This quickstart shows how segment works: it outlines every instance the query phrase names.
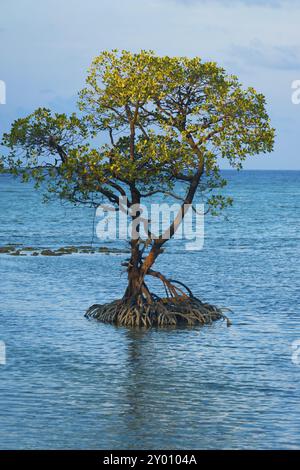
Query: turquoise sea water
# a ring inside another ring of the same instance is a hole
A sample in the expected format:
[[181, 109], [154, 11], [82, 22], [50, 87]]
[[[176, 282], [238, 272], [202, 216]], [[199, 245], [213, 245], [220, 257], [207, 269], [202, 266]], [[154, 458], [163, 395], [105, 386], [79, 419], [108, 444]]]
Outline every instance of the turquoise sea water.
[[[232, 308], [232, 328], [222, 323], [200, 329], [134, 331], [86, 320], [83, 315], [89, 305], [114, 299], [123, 293], [127, 278], [120, 265], [124, 254], [85, 254], [56, 257], [0, 255], [0, 339], [6, 343], [6, 365], [0, 365], [0, 449], [75, 448], [112, 449], [247, 449], [300, 449], [300, 359], [291, 344], [300, 338], [300, 172], [246, 171], [242, 173], [225, 172], [229, 181], [228, 192], [235, 198], [235, 205], [228, 213], [228, 221], [206, 218], [204, 250], [196, 252], [185, 251], [182, 242], [172, 242], [157, 267], [167, 275], [187, 283], [201, 299]], [[94, 211], [53, 203], [43, 206], [41, 196], [30, 187], [5, 176], [0, 176], [0, 246], [10, 243], [48, 247], [91, 243]], [[112, 246], [124, 247], [124, 243], [111, 242]]]

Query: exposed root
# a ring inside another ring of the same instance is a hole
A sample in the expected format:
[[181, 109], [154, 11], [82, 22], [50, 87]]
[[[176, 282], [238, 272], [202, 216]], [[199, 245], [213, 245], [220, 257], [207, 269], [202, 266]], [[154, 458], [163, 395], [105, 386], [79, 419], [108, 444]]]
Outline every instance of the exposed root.
[[133, 327], [160, 327], [182, 325], [190, 326], [210, 324], [214, 321], [222, 319], [227, 321], [227, 325], [230, 326], [230, 320], [224, 315], [223, 310], [213, 305], [205, 303], [194, 297], [185, 295], [162, 298], [152, 295], [152, 302], [146, 301], [142, 303], [131, 302], [123, 300], [117, 300], [113, 302], [101, 305], [97, 304], [90, 307], [84, 316], [88, 318], [93, 318], [106, 323], [112, 323], [118, 325]]

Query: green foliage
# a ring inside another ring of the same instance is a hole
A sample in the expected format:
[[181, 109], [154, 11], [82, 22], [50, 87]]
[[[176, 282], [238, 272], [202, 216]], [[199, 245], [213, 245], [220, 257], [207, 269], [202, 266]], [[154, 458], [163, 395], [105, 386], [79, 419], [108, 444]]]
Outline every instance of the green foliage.
[[[87, 75], [86, 86], [79, 94], [79, 115], [52, 114], [49, 109], [38, 109], [30, 115], [14, 122], [9, 133], [3, 136], [2, 144], [9, 152], [1, 159], [14, 175], [22, 175], [23, 179], [33, 178], [38, 185], [46, 180], [49, 192], [76, 203], [99, 203], [104, 197], [116, 205], [118, 196], [125, 192], [133, 201], [137, 194], [145, 196], [153, 191], [163, 193], [174, 190], [177, 180], [187, 184], [187, 192], [198, 174], [197, 187], [203, 193], [208, 193], [208, 204], [214, 214], [233, 201], [214, 192], [222, 189], [226, 183], [220, 175], [220, 161], [225, 158], [233, 168], [241, 169], [244, 159], [260, 153], [273, 151], [274, 130], [270, 125], [264, 96], [251, 88], [244, 90], [236, 77], [227, 75], [223, 69], [212, 62], [202, 62], [200, 58], [157, 56], [152, 51], [142, 51], [136, 54], [114, 50], [110, 52], [104, 52], [94, 59]], [[99, 145], [99, 135], [104, 143]]]

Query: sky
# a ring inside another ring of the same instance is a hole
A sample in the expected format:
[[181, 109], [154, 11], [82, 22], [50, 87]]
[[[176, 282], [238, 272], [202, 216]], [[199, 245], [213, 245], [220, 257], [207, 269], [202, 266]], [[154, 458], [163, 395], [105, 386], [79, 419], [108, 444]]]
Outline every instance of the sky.
[[276, 143], [274, 153], [250, 158], [244, 166], [248, 169], [283, 169], [300, 170], [299, 140], [300, 132], [300, 106], [292, 103], [292, 82], [300, 79], [300, 0], [104, 0], [0, 0], [0, 80], [6, 83], [6, 104], [0, 104], [0, 134], [9, 128], [10, 122], [31, 112], [39, 106], [49, 107], [55, 111], [68, 113], [74, 111], [78, 92], [84, 85], [85, 76], [92, 59], [103, 50], [118, 48], [131, 50], [150, 49], [161, 55], [201, 56], [204, 60], [216, 61], [230, 73], [236, 74], [245, 86], [253, 86], [266, 96], [268, 109], [273, 125], [276, 129]]

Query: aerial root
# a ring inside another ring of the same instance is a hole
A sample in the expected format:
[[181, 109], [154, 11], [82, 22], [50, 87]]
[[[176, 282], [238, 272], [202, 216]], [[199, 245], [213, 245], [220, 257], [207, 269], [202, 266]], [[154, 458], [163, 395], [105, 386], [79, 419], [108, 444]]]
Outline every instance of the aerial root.
[[217, 320], [221, 319], [226, 320], [228, 326], [231, 324], [229, 319], [224, 314], [225, 310], [204, 302], [194, 297], [189, 297], [184, 295], [176, 297], [156, 298], [150, 302], [130, 302], [123, 299], [101, 305], [97, 304], [90, 307], [86, 312], [85, 317], [95, 319], [107, 323], [131, 327], [142, 327], [146, 328], [155, 327], [175, 326], [179, 325], [192, 326], [210, 324]]

